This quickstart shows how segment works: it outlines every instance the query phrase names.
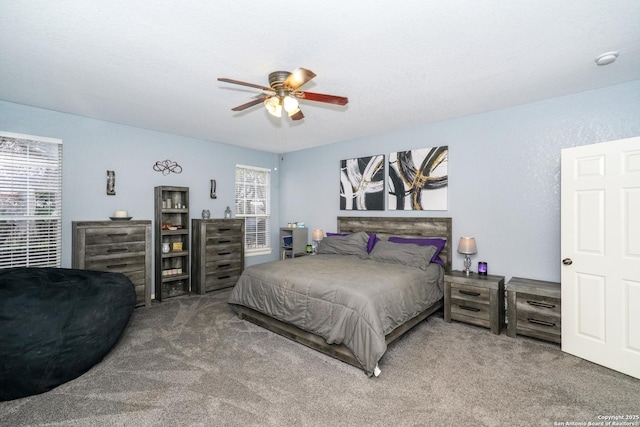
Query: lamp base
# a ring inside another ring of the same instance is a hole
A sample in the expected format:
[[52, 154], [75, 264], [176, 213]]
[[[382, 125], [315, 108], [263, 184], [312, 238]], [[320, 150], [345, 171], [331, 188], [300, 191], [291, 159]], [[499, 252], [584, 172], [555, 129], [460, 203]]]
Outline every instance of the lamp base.
[[471, 260], [469, 255], [465, 255], [464, 265], [465, 269], [464, 271], [467, 276], [471, 273], [470, 272]]

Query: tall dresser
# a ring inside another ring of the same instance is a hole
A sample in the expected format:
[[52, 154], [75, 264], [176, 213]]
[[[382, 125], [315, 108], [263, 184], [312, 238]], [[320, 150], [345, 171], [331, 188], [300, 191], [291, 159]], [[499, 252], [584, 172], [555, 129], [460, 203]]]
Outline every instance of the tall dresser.
[[234, 286], [243, 270], [244, 266], [244, 219], [192, 219], [192, 284], [196, 293], [201, 294], [211, 291]]
[[151, 221], [145, 220], [135, 220], [131, 221], [72, 221], [72, 268], [123, 273], [128, 277], [135, 286], [137, 299], [136, 306], [151, 306]]

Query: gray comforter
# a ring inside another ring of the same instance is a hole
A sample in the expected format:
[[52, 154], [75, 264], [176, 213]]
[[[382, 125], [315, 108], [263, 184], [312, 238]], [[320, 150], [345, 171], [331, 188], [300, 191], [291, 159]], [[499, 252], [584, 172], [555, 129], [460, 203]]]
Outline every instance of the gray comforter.
[[387, 347], [385, 336], [397, 327], [425, 310], [443, 297], [443, 269], [438, 265], [430, 263], [427, 270], [391, 263], [383, 263], [350, 255], [332, 255], [324, 254], [296, 258], [292, 260], [271, 262], [252, 266], [245, 269], [230, 296], [229, 303], [248, 307], [322, 337], [330, 344], [343, 344], [350, 349], [368, 375], [372, 374]]

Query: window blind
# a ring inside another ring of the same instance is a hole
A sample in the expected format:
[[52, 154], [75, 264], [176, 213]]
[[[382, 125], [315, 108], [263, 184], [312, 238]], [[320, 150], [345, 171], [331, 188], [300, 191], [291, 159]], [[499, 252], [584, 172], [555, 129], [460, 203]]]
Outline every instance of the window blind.
[[270, 170], [251, 166], [236, 165], [235, 200], [236, 216], [245, 219], [245, 254], [253, 254], [271, 252], [270, 195]]
[[0, 132], [0, 268], [21, 267], [60, 267], [61, 259], [61, 218], [62, 196], [62, 141], [57, 139]]

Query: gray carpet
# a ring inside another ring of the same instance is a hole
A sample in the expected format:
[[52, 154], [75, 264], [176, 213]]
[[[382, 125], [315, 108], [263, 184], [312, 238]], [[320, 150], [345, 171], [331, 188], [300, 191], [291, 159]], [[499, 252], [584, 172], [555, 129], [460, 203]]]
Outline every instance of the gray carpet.
[[488, 330], [457, 322], [446, 324], [439, 313], [419, 325], [390, 347], [380, 364], [383, 373], [377, 378], [368, 378], [362, 371], [239, 319], [230, 310], [226, 303], [229, 290], [201, 295], [136, 309], [122, 339], [104, 360], [82, 376], [41, 395], [0, 403], [0, 426], [399, 426], [554, 426], [559, 424], [598, 422], [601, 416], [640, 414], [640, 381], [561, 352], [559, 346], [531, 339], [492, 335]]

